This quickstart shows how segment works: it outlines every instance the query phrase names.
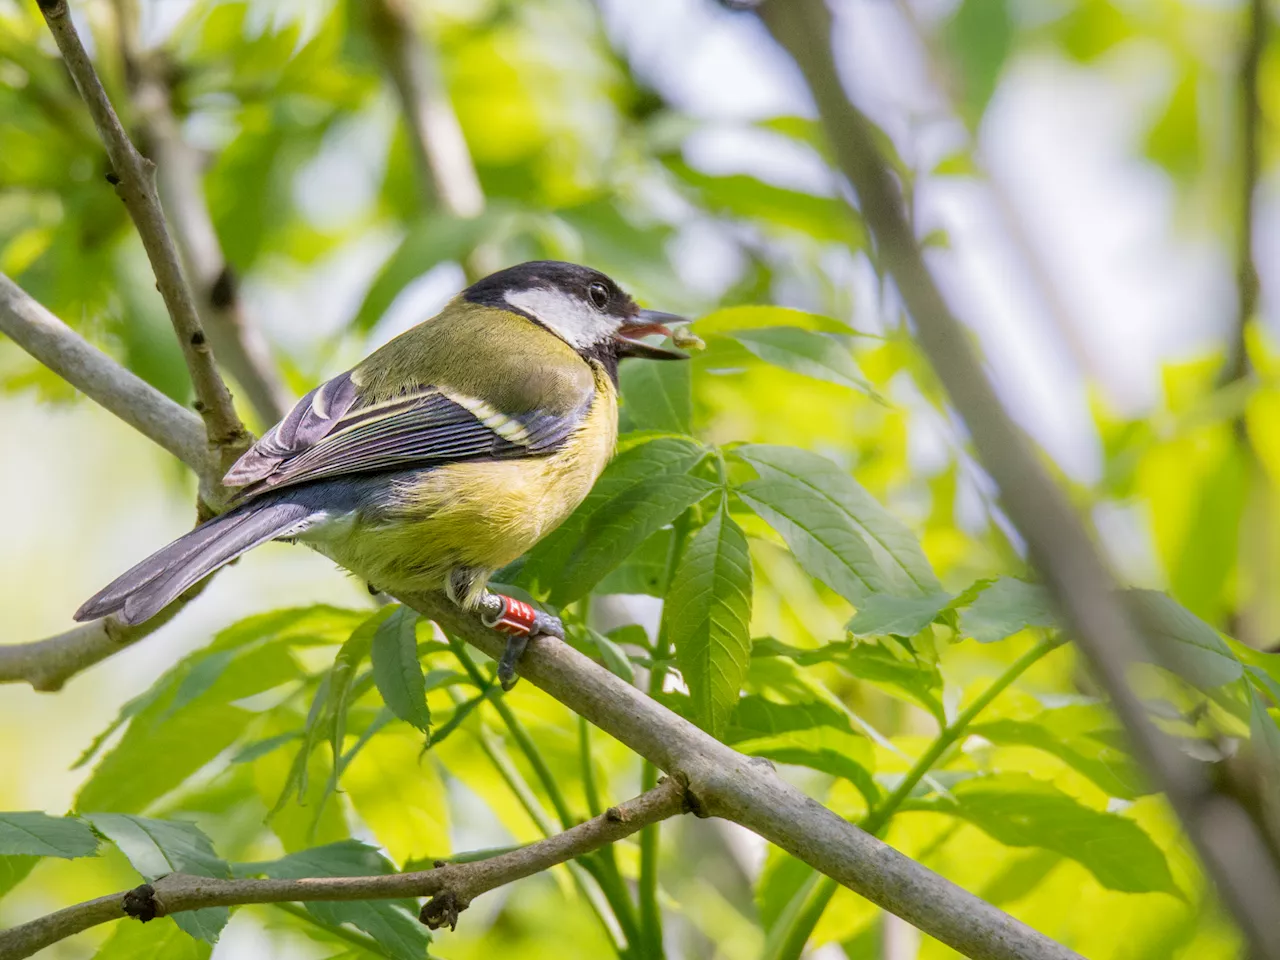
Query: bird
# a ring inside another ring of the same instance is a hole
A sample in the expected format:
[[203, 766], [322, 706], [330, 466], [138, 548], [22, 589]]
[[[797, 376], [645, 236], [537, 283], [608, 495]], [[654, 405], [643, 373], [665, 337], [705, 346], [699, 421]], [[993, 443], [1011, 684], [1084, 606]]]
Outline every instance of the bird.
[[561, 619], [516, 598], [488, 591], [488, 579], [561, 524], [584, 499], [614, 453], [618, 427], [618, 367], [622, 359], [682, 360], [687, 353], [642, 339], [657, 334], [676, 339], [670, 325], [686, 322], [681, 316], [642, 308], [609, 277], [596, 269], [560, 261], [531, 261], [501, 270], [470, 285], [434, 316], [392, 339], [354, 367], [311, 390], [231, 466], [222, 482], [234, 492], [228, 508], [138, 563], [84, 603], [74, 615], [79, 622], [111, 615], [124, 624], [144, 623], [201, 580], [251, 549], [271, 540], [301, 541], [390, 594], [442, 590], [453, 603], [509, 638], [497, 672], [504, 689], [515, 682], [517, 664], [531, 636], [565, 637]]

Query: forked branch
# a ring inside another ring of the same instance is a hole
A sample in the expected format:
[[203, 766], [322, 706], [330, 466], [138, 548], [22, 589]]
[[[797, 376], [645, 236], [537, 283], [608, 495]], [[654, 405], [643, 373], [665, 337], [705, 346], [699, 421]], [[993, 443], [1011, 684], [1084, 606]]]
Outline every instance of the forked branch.
[[477, 896], [581, 856], [633, 834], [644, 827], [687, 811], [683, 785], [675, 778], [665, 780], [654, 789], [550, 838], [483, 860], [452, 864], [444, 863], [431, 870], [371, 876], [288, 879], [214, 879], [181, 874], [169, 875], [153, 883], [81, 903], [0, 933], [0, 960], [21, 960], [57, 942], [102, 923], [126, 917], [146, 920], [205, 907], [287, 902], [347, 901], [431, 896], [419, 918], [430, 927], [455, 926], [459, 914]]
[[72, 22], [66, 0], [38, 0], [39, 6], [72, 77], [85, 102], [110, 159], [112, 170], [110, 177], [133, 220], [157, 278], [157, 286], [171, 318], [194, 387], [197, 409], [204, 421], [208, 442], [219, 461], [226, 467], [246, 448], [250, 439], [235, 410], [232, 397], [218, 371], [193, 298], [183, 274], [176, 248], [168, 231], [154, 183], [154, 164], [135, 149], [107, 96], [94, 67]]

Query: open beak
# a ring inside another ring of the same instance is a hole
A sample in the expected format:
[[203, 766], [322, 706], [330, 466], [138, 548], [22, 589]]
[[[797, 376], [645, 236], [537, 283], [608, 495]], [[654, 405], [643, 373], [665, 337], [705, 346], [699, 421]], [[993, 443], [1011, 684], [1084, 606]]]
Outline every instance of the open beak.
[[640, 339], [645, 336], [659, 334], [668, 337], [672, 335], [669, 324], [688, 323], [687, 318], [655, 310], [641, 309], [635, 317], [623, 323], [614, 334], [619, 358], [633, 357], [658, 360], [688, 359], [688, 354], [678, 350], [649, 344]]

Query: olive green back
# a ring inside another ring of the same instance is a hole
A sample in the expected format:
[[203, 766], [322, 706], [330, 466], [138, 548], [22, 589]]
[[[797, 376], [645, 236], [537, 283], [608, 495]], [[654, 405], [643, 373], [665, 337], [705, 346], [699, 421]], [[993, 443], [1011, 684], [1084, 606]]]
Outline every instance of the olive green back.
[[354, 369], [353, 376], [368, 403], [389, 399], [413, 385], [436, 386], [485, 401], [501, 411], [515, 416], [537, 410], [553, 414], [567, 414], [577, 409], [592, 393], [595, 384], [590, 366], [568, 344], [544, 328], [519, 315], [457, 298], [438, 315], [403, 333], [374, 352]]

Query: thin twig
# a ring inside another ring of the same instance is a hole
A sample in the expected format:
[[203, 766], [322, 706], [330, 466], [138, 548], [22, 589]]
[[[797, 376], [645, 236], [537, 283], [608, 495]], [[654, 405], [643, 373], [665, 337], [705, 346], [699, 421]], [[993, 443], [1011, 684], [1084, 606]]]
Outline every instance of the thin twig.
[[33, 357], [87, 396], [175, 456], [202, 478], [212, 478], [203, 427], [199, 418], [167, 397], [96, 348], [42, 306], [4, 274], [0, 274], [0, 331]]
[[264, 425], [271, 425], [283, 417], [291, 405], [289, 393], [271, 356], [270, 347], [257, 326], [247, 322], [237, 276], [224, 254], [202, 188], [199, 153], [185, 141], [170, 105], [170, 90], [144, 65], [133, 97], [151, 151], [155, 154], [157, 184], [187, 274], [195, 290], [200, 315], [217, 358], [234, 379]]
[[[522, 676], [664, 770], [693, 784], [701, 813], [733, 820], [774, 842], [798, 858], [975, 960], [1078, 960], [1076, 954], [862, 832], [779, 779], [767, 762], [749, 759], [701, 731], [563, 643], [544, 637], [533, 642], [521, 665]], [[497, 660], [505, 645], [501, 637], [458, 609], [441, 594], [411, 597], [413, 608]], [[97, 359], [100, 366], [118, 371], [115, 382], [123, 382], [124, 371], [107, 357]], [[43, 656], [62, 656], [61, 645], [50, 643]], [[76, 669], [67, 665], [67, 677]]]
[[1254, 240], [1256, 196], [1261, 164], [1260, 143], [1263, 121], [1259, 83], [1260, 62], [1266, 45], [1268, 18], [1265, 0], [1249, 0], [1247, 21], [1239, 74], [1240, 108], [1239, 128], [1240, 172], [1236, 260], [1238, 311], [1229, 341], [1226, 360], [1219, 374], [1219, 385], [1226, 385], [1249, 376], [1246, 334], [1257, 310], [1259, 295], [1259, 279], [1255, 261]]
[[21, 960], [50, 945], [96, 925], [127, 916], [157, 917], [206, 907], [285, 902], [347, 901], [409, 897], [433, 897], [422, 909], [421, 919], [431, 927], [456, 923], [458, 912], [465, 909], [476, 896], [551, 868], [629, 836], [646, 825], [685, 812], [684, 786], [673, 777], [646, 793], [581, 824], [549, 838], [491, 858], [463, 863], [448, 863], [431, 870], [375, 876], [228, 880], [173, 874], [148, 885], [82, 903], [0, 933], [0, 960]]
[[[701, 816], [717, 816], [741, 824], [864, 897], [974, 960], [1079, 960], [1078, 955], [868, 835], [782, 780], [768, 761], [744, 756], [681, 718], [561, 641], [543, 637], [534, 639], [521, 662], [521, 676], [668, 773], [686, 782], [693, 811]], [[452, 604], [442, 593], [400, 597], [451, 635], [460, 637], [496, 660], [504, 650], [504, 639]]]
[[234, 379], [265, 426], [280, 420], [290, 407], [290, 397], [259, 328], [246, 322], [236, 276], [227, 260], [213, 225], [202, 183], [200, 154], [185, 140], [172, 108], [172, 88], [161, 52], [142, 53], [138, 48], [140, 25], [138, 0], [114, 0], [117, 39], [125, 74], [146, 150], [155, 154], [157, 185], [185, 270], [193, 285], [201, 317], [218, 360]]
[[982, 461], [997, 483], [1008, 515], [1027, 541], [1034, 560], [1127, 729], [1138, 754], [1170, 800], [1259, 958], [1280, 958], [1280, 925], [1274, 922], [1275, 903], [1280, 903], [1280, 876], [1256, 824], [1239, 802], [1214, 791], [1202, 767], [1185, 755], [1151, 723], [1139, 698], [1127, 682], [1128, 669], [1141, 662], [1161, 662], [1159, 645], [1151, 650], [1117, 591], [1109, 571], [1068, 500], [1001, 405], [962, 326], [954, 316], [928, 270], [903, 211], [900, 194], [865, 117], [847, 98], [838, 75], [831, 46], [831, 14], [823, 0], [770, 0], [760, 8], [763, 21], [804, 73], [839, 165], [857, 192], [863, 217], [917, 327], [917, 339], [969, 429]]
[[[486, 201], [463, 132], [446, 90], [435, 49], [415, 28], [404, 0], [369, 0], [365, 7], [371, 35], [397, 95], [408, 132], [424, 208], [426, 213], [441, 212], [467, 220], [483, 214]], [[499, 268], [499, 251], [492, 244], [480, 244], [464, 261], [463, 266], [469, 283]]]
[[71, 75], [86, 104], [105, 147], [112, 166], [111, 179], [136, 226], [157, 279], [157, 286], [168, 310], [196, 393], [196, 406], [205, 423], [208, 441], [221, 463], [228, 466], [251, 441], [236, 412], [230, 392], [220, 376], [165, 221], [154, 183], [154, 164], [139, 153], [130, 140], [108, 98], [73, 23], [65, 0], [36, 0]]
[[[1044, 639], [1004, 670], [972, 703], [941, 731], [929, 747], [912, 765], [893, 792], [867, 813], [858, 826], [874, 835], [880, 835], [903, 803], [953, 745], [964, 736], [975, 719], [1006, 689], [1033, 665], [1061, 644], [1061, 638]], [[807, 882], [795, 896], [802, 897], [803, 909], [796, 912], [779, 941], [777, 951], [766, 955], [772, 960], [798, 960], [814, 930], [838, 889], [838, 885], [828, 877], [821, 877], [817, 883]]]
[[372, 36], [400, 101], [427, 207], [437, 207], [454, 217], [471, 218], [483, 212], [485, 204], [478, 178], [458, 119], [446, 92], [434, 52], [416, 32], [402, 0], [370, 0], [365, 6]]

